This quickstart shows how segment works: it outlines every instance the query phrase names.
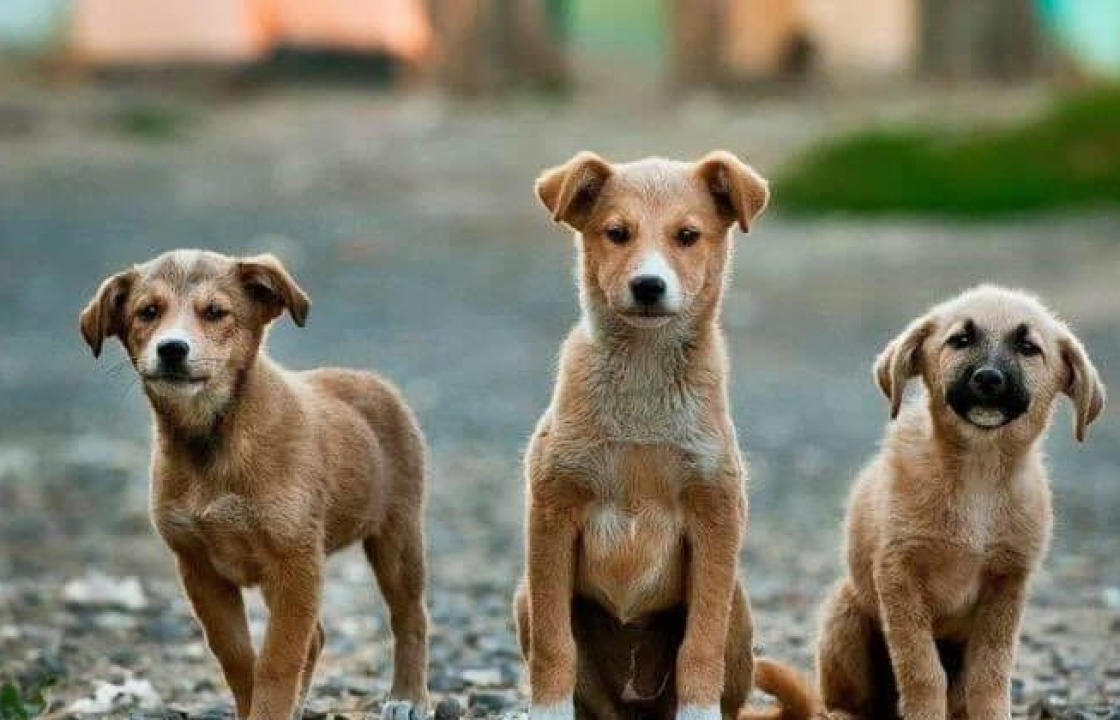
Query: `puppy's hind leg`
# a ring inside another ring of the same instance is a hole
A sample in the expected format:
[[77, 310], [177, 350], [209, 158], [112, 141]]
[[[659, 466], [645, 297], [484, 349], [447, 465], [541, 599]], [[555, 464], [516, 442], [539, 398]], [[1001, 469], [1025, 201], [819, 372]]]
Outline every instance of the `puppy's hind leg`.
[[831, 720], [870, 720], [878, 718], [892, 718], [897, 715], [889, 698], [893, 684], [892, 673], [881, 632], [876, 626], [874, 620], [859, 608], [854, 589], [846, 578], [835, 586], [823, 607], [817, 658], [818, 675], [822, 699]]
[[363, 548], [372, 567], [389, 610], [394, 640], [394, 666], [390, 702], [386, 703], [382, 716], [394, 720], [408, 720], [410, 713], [422, 718], [429, 700], [426, 686], [427, 666], [428, 617], [424, 602], [425, 560], [420, 512], [416, 511], [390, 517], [376, 535], [363, 540]]
[[725, 658], [725, 680], [721, 703], [722, 717], [732, 720], [738, 717], [752, 688], [754, 673], [753, 626], [749, 602], [741, 581], [737, 586], [733, 594]]

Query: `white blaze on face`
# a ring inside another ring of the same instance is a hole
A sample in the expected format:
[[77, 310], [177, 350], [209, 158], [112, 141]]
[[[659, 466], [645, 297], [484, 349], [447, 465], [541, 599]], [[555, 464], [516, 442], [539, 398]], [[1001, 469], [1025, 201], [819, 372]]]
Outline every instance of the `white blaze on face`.
[[176, 325], [162, 330], [149, 341], [145, 354], [146, 370], [150, 372], [156, 372], [160, 363], [158, 349], [161, 344], [170, 341], [180, 341], [186, 343], [188, 350], [185, 360], [188, 364], [191, 360], [194, 347], [191, 336], [187, 330], [181, 326]]
[[680, 310], [681, 302], [681, 286], [679, 278], [676, 272], [660, 251], [655, 251], [646, 255], [633, 274], [631, 279], [646, 276], [658, 277], [665, 282], [666, 291], [660, 307], [666, 311], [675, 312]]

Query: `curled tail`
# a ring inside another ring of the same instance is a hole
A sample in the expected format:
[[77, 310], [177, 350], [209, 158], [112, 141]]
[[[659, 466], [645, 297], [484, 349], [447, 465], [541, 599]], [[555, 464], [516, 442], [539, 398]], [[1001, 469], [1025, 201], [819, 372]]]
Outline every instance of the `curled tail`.
[[739, 720], [808, 720], [822, 715], [824, 708], [817, 692], [810, 681], [794, 668], [766, 658], [757, 658], [754, 664], [754, 675], [755, 685], [761, 690], [777, 699], [779, 703], [778, 708], [764, 708], [746, 707], [739, 713]]

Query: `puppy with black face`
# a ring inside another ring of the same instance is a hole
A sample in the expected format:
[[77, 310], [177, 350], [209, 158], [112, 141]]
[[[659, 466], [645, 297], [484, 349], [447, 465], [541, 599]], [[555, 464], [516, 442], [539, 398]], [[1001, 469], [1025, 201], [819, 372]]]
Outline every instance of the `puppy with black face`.
[[[776, 689], [786, 706], [806, 709], [784, 715], [792, 720], [826, 708], [833, 718], [905, 717], [909, 720], [944, 720], [949, 717], [1011, 718], [1010, 681], [1020, 623], [1030, 580], [1048, 546], [1052, 523], [1051, 496], [1040, 444], [1060, 394], [1068, 395], [1074, 406], [1074, 433], [1079, 442], [1103, 409], [1106, 392], [1084, 347], [1067, 326], [1029, 294], [983, 285], [933, 308], [888, 344], [875, 363], [875, 381], [890, 400], [892, 422], [881, 450], [857, 479], [847, 512], [847, 577], [838, 582], [824, 606], [817, 655], [819, 693], [807, 684]], [[903, 404], [904, 385], [920, 376], [923, 392]]]
[[[107, 277], [80, 316], [80, 331], [96, 357], [107, 338], [118, 337], [141, 380], [156, 422], [151, 471], [151, 506], [155, 527], [173, 552], [184, 589], [234, 695], [239, 719], [263, 720], [297, 717], [325, 638], [319, 615], [326, 555], [360, 540], [390, 609], [395, 648], [392, 700], [382, 708], [387, 719], [406, 720], [422, 712], [426, 702], [427, 617], [424, 605], [423, 517], [425, 450], [420, 428], [395, 389], [372, 373], [333, 368], [291, 373], [270, 359], [262, 347], [269, 325], [285, 311], [302, 327], [310, 308], [309, 298], [275, 256], [238, 257], [181, 249]], [[251, 644], [241, 588], [258, 586], [270, 611], [268, 630], [259, 657]]]

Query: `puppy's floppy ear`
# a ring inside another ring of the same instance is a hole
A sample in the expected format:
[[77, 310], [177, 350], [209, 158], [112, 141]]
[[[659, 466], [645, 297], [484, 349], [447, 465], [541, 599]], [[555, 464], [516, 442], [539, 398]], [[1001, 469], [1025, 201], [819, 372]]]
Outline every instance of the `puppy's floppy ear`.
[[99, 357], [105, 339], [114, 336], [121, 336], [124, 332], [124, 307], [137, 275], [136, 269], [129, 269], [116, 274], [104, 280], [95, 294], [80, 314], [79, 325], [83, 338], [89, 346], [95, 358]]
[[1077, 442], [1083, 442], [1086, 436], [1088, 427], [1100, 414], [1106, 401], [1106, 391], [1097, 371], [1081, 342], [1072, 333], [1068, 333], [1059, 340], [1061, 356], [1066, 368], [1066, 382], [1062, 391], [1071, 398], [1074, 406], [1074, 434]]
[[584, 151], [579, 153], [563, 165], [544, 171], [535, 182], [535, 192], [540, 200], [550, 212], [555, 222], [562, 222], [577, 230], [581, 230], [612, 171], [609, 163], [592, 152]]
[[269, 253], [241, 259], [237, 263], [237, 273], [243, 285], [252, 298], [263, 304], [267, 312], [266, 319], [271, 320], [280, 315], [286, 308], [297, 326], [304, 326], [310, 307], [310, 298], [299, 286], [276, 257]]
[[749, 231], [749, 226], [765, 208], [769, 200], [770, 194], [767, 181], [751, 167], [729, 152], [718, 150], [708, 154], [697, 163], [697, 174], [711, 193], [719, 213], [731, 222], [737, 222], [743, 232]]
[[920, 367], [920, 349], [926, 338], [933, 332], [934, 320], [927, 316], [913, 321], [902, 333], [888, 343], [876, 359], [873, 369], [875, 379], [879, 387], [890, 402], [890, 419], [896, 418], [900, 409], [906, 382], [918, 374]]

